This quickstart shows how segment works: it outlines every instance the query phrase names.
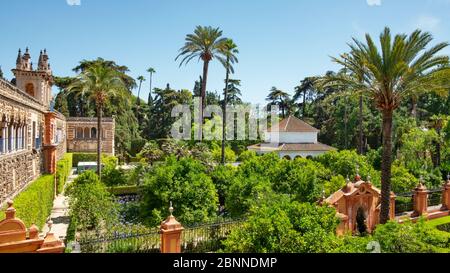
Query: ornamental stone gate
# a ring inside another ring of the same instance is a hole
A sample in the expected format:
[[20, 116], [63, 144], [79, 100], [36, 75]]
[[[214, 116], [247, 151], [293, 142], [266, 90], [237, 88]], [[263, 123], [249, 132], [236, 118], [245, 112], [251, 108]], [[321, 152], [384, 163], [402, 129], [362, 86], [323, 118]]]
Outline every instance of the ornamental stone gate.
[[[373, 231], [379, 222], [380, 207], [381, 201], [381, 191], [372, 185], [370, 178], [366, 179], [369, 181], [363, 181], [359, 175], [356, 175], [354, 182], [352, 182], [347, 178], [347, 184], [341, 189], [333, 194], [322, 202], [322, 204], [327, 204], [333, 207], [337, 210], [337, 216], [341, 221], [337, 229], [337, 234], [342, 235], [348, 232], [355, 233], [364, 231], [369, 233]], [[392, 221], [395, 217], [395, 195], [391, 192], [390, 211], [390, 218]]]

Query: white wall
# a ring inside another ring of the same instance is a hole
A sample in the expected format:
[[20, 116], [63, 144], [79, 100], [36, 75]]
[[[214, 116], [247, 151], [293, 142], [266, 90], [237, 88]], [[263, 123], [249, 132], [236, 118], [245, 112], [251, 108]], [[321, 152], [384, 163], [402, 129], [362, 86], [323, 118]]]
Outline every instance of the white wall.
[[[267, 142], [272, 142], [273, 139], [275, 141], [273, 142], [286, 143], [317, 143], [318, 141], [317, 134], [319, 133], [315, 132], [303, 132], [299, 133], [289, 132], [273, 132], [271, 133], [266, 133], [265, 140]], [[277, 141], [275, 140], [280, 139]]]

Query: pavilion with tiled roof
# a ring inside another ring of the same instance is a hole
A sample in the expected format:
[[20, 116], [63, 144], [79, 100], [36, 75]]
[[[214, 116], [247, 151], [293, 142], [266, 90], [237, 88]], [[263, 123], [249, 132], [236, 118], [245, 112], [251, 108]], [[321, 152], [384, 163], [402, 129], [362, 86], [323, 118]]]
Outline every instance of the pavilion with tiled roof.
[[334, 148], [318, 142], [318, 134], [320, 131], [303, 121], [293, 116], [289, 116], [288, 118], [284, 119], [274, 126], [268, 129], [265, 133], [265, 142], [247, 147], [248, 149], [254, 151], [258, 154], [264, 154], [274, 152], [278, 153], [281, 158], [294, 159], [298, 157], [304, 157], [302, 158], [318, 156], [328, 151], [334, 150]]

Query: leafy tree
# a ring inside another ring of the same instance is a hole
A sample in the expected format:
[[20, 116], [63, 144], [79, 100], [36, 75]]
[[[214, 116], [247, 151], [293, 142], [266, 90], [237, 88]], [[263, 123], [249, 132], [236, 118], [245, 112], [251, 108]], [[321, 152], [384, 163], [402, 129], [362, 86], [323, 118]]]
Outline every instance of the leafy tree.
[[[94, 101], [97, 107], [98, 131], [102, 132], [102, 119], [103, 109], [110, 98], [117, 96], [124, 96], [124, 92], [125, 88], [124, 83], [117, 73], [112, 69], [99, 65], [91, 66], [78, 76], [76, 81], [69, 86], [69, 91], [85, 96]], [[99, 133], [97, 140], [98, 174], [101, 175], [101, 152], [102, 134]]]
[[145, 174], [143, 194], [141, 204], [141, 212], [142, 218], [148, 225], [153, 226], [160, 224], [163, 219], [167, 217], [169, 204], [171, 200], [175, 209], [174, 213], [179, 221], [185, 225], [204, 222], [216, 215], [218, 206], [218, 199], [216, 189], [211, 179], [206, 173], [206, 168], [200, 163], [191, 158], [185, 158], [178, 160], [173, 156], [167, 158], [165, 164], [156, 167], [152, 170]]
[[226, 194], [236, 174], [236, 168], [230, 165], [218, 165], [209, 174], [216, 188], [218, 193], [219, 201], [220, 205], [225, 205], [225, 200], [227, 199]]
[[386, 223], [389, 218], [389, 200], [391, 185], [392, 141], [392, 122], [393, 112], [400, 106], [401, 102], [409, 96], [434, 89], [443, 90], [443, 79], [448, 71], [448, 57], [436, 56], [440, 51], [449, 45], [445, 42], [427, 49], [432, 39], [431, 34], [417, 30], [410, 35], [396, 35], [393, 40], [389, 28], [385, 28], [384, 32], [380, 35], [381, 53], [370, 36], [366, 34], [366, 43], [354, 39], [354, 45], [350, 45], [351, 53], [340, 55], [340, 58], [333, 58], [334, 61], [342, 66], [352, 74], [361, 75], [362, 81], [353, 76], [343, 75], [326, 79], [327, 84], [342, 85], [359, 94], [362, 92], [373, 99], [383, 116], [383, 144], [382, 177], [382, 197], [380, 223]]
[[255, 174], [248, 177], [243, 177], [236, 174], [232, 179], [230, 185], [225, 192], [225, 207], [232, 217], [238, 217], [246, 215], [249, 211], [252, 206], [266, 196], [272, 193], [271, 185], [269, 179], [266, 177], [259, 176]]

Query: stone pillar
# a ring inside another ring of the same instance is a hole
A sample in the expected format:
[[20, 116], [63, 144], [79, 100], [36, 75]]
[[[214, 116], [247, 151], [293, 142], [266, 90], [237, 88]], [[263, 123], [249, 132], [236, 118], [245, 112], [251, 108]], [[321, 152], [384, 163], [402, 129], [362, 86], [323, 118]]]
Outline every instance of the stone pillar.
[[414, 191], [414, 195], [413, 199], [414, 203], [414, 211], [412, 215], [412, 217], [426, 216], [427, 215], [428, 205], [428, 193], [427, 188], [423, 185], [422, 181]]
[[160, 249], [161, 253], [181, 253], [181, 234], [184, 229], [181, 224], [177, 221], [173, 215], [172, 216], [173, 211], [172, 204], [169, 210], [171, 215], [164, 221], [162, 223], [160, 227], [161, 237], [161, 244]]
[[448, 174], [446, 183], [444, 185], [443, 189], [442, 202], [442, 206], [441, 210], [449, 210], [450, 208], [450, 174], [449, 176]]

